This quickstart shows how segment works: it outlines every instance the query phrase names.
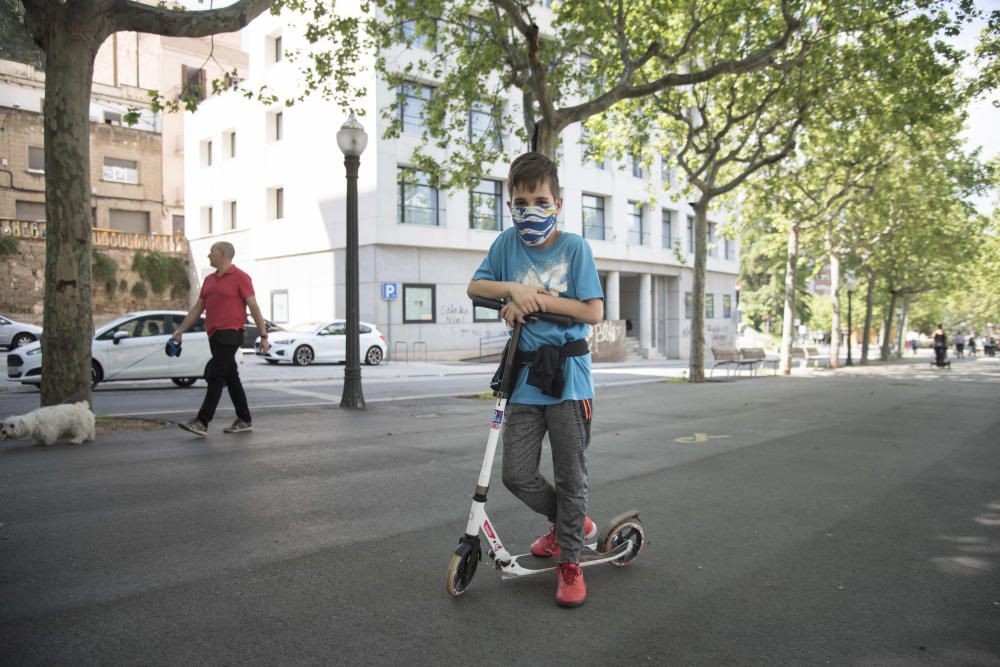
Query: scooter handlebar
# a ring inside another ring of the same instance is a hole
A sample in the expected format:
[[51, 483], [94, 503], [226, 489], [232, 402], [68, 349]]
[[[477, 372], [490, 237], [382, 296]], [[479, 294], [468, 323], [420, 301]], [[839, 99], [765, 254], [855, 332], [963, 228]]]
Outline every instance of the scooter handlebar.
[[[568, 316], [554, 313], [536, 312], [526, 316], [527, 320], [541, 319], [562, 326], [571, 326], [574, 322], [573, 318]], [[496, 299], [491, 299], [479, 297], [473, 297], [472, 300], [474, 307], [480, 307], [499, 311], [505, 305], [503, 301]]]

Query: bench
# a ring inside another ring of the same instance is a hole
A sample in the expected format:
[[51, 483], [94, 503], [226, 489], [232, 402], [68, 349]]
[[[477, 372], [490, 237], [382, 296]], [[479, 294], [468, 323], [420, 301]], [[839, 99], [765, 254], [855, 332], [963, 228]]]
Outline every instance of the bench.
[[824, 355], [819, 352], [818, 348], [809, 346], [803, 347], [793, 347], [791, 353], [791, 360], [798, 359], [802, 361], [802, 367], [808, 367], [811, 363], [818, 367], [821, 363], [829, 368], [830, 362], [829, 355]]
[[770, 366], [776, 370], [778, 366], [779, 360], [774, 358], [768, 358], [766, 353], [763, 348], [739, 348], [741, 360], [749, 362], [754, 362], [755, 368], [761, 368], [765, 366]]
[[739, 350], [735, 348], [721, 347], [712, 347], [711, 350], [715, 362], [710, 372], [710, 377], [714, 374], [714, 370], [720, 366], [726, 368], [728, 377], [731, 368], [735, 368], [737, 373], [743, 368], [747, 368], [753, 374], [757, 361], [746, 360], [742, 358]]

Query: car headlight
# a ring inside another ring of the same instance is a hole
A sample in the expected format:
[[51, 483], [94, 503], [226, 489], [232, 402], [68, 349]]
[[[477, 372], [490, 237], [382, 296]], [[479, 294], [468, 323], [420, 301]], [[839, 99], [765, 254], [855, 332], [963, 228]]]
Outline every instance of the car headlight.
[[294, 343], [296, 339], [276, 339], [272, 342], [277, 345], [289, 345]]
[[26, 356], [32, 356], [36, 355], [41, 354], [42, 351], [40, 347], [29, 351], [25, 352]]

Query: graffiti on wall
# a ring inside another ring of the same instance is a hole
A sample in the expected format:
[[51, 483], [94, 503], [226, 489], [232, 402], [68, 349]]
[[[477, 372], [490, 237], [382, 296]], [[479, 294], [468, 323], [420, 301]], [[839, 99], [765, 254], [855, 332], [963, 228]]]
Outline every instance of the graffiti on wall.
[[590, 327], [590, 331], [587, 339], [591, 352], [593, 361], [620, 362], [625, 360], [625, 320], [604, 320]]

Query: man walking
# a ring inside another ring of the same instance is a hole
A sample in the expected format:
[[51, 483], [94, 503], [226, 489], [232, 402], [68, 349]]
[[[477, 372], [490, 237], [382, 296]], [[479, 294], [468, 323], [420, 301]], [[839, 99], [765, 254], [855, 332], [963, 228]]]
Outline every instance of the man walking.
[[212, 357], [206, 379], [208, 387], [201, 407], [195, 419], [179, 423], [179, 427], [201, 437], [205, 437], [221, 396], [223, 386], [227, 387], [237, 416], [230, 427], [223, 429], [227, 433], [238, 433], [252, 430], [252, 421], [245, 392], [239, 376], [236, 355], [242, 345], [247, 306], [261, 334], [261, 352], [266, 354], [269, 348], [266, 325], [256, 301], [250, 276], [232, 263], [235, 252], [234, 246], [227, 242], [218, 242], [212, 245], [208, 256], [210, 264], [217, 271], [206, 277], [197, 300], [183, 321], [173, 334], [173, 340], [180, 344], [183, 332], [190, 328], [204, 311], [206, 315], [206, 325]]

